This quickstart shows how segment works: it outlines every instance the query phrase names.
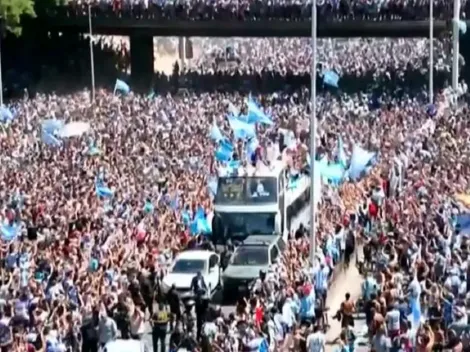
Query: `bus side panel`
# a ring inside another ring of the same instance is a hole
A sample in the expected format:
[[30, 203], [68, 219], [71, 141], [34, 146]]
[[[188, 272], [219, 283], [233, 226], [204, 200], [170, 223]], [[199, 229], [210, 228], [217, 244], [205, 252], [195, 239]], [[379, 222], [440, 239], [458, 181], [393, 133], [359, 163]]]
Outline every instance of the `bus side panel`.
[[[288, 230], [290, 227], [290, 221], [289, 223], [288, 219], [284, 219], [284, 215], [285, 197], [283, 192], [279, 197], [279, 206], [281, 217], [281, 228], [282, 230], [287, 227]], [[287, 211], [288, 213], [288, 208]]]
[[[288, 226], [289, 230], [290, 228], [290, 225], [292, 221], [305, 207], [309, 206], [310, 194], [310, 190], [308, 187], [302, 194], [302, 195], [295, 200], [287, 209]], [[296, 229], [291, 229], [292, 230], [298, 230]]]

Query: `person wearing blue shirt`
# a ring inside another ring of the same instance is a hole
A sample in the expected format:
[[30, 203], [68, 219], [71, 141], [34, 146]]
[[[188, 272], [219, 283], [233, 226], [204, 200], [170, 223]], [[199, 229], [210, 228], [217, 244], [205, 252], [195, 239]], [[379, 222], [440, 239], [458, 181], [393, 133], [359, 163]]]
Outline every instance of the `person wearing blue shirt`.
[[400, 314], [400, 318], [401, 322], [406, 322], [409, 314], [408, 313], [408, 305], [404, 298], [399, 298], [398, 311], [399, 309]]
[[371, 273], [368, 273], [366, 278], [362, 285], [362, 290], [363, 300], [366, 301], [370, 300], [371, 295], [373, 294], [377, 294], [378, 285], [375, 279], [373, 278]]
[[445, 327], [448, 327], [453, 321], [453, 297], [452, 295], [448, 295], [443, 301], [443, 318]]
[[315, 296], [313, 290], [308, 294], [304, 292], [301, 293], [300, 304], [299, 315], [303, 324], [305, 322], [313, 324], [315, 319]]
[[323, 300], [326, 301], [327, 290], [328, 286], [328, 281], [329, 269], [322, 263], [319, 270], [315, 273], [314, 277], [315, 287], [315, 292], [317, 296], [322, 297]]

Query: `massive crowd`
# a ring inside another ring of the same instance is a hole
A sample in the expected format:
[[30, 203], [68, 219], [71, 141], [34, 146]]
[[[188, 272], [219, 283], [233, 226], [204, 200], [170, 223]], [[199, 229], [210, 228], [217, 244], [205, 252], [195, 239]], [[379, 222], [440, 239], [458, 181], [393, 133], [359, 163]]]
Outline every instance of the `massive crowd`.
[[[249, 91], [273, 119], [275, 125], [257, 130], [262, 147], [270, 140], [278, 141], [278, 128], [290, 129], [296, 134], [298, 151], [307, 150], [310, 112], [308, 87], [309, 47], [302, 39], [259, 39], [220, 43], [205, 41], [198, 44], [202, 53], [177, 78], [164, 76], [171, 89], [164, 90], [158, 80], [155, 95], [112, 94], [112, 86], [97, 92], [95, 104], [91, 104], [89, 92], [26, 95], [8, 106], [12, 114], [1, 125], [0, 211], [2, 244], [0, 303], [0, 350], [5, 351], [97, 351], [98, 347], [118, 338], [145, 339], [151, 325], [155, 352], [162, 335], [170, 335], [171, 349], [234, 351], [255, 347], [266, 337], [270, 350], [321, 351], [326, 335], [310, 322], [321, 321], [328, 276], [353, 237], [367, 272], [363, 295], [370, 344], [376, 352], [467, 348], [465, 303], [467, 268], [465, 208], [467, 189], [469, 123], [466, 85], [462, 83], [457, 93], [447, 89], [437, 92], [435, 106], [426, 106], [426, 40], [320, 40], [321, 71], [333, 69], [341, 75], [340, 89], [350, 84], [353, 94], [337, 94], [337, 90], [319, 94], [317, 101], [319, 114], [318, 159], [326, 155], [333, 161], [338, 153], [338, 138], [342, 137], [346, 157], [349, 161], [355, 143], [378, 154], [375, 163], [364, 177], [356, 181], [345, 179], [339, 186], [323, 183], [318, 230], [320, 271], [309, 273], [309, 241], [305, 230], [293, 232], [277, 271], [257, 284], [248, 302], [241, 301], [229, 317], [215, 306], [207, 316], [202, 339], [184, 325], [154, 318], [153, 313], [163, 311], [166, 301], [159, 284], [174, 256], [185, 248], [205, 245], [204, 235], [192, 236], [182, 217], [183, 211], [195, 212], [200, 205], [209, 214], [213, 206], [207, 183], [214, 173], [214, 145], [207, 136], [214, 122], [229, 136], [231, 128], [225, 118], [230, 104], [242, 107]], [[42, 131], [44, 120], [85, 121], [92, 127], [84, 135], [46, 143]], [[356, 331], [350, 328], [354, 306], [348, 297], [338, 313], [345, 331], [339, 336], [342, 351], [352, 348]], [[265, 70], [278, 73], [277, 84], [268, 92], [258, 82], [246, 84], [244, 76]], [[436, 68], [447, 80], [450, 66], [446, 41], [436, 42]], [[399, 77], [412, 68], [423, 77], [414, 91], [405, 89], [414, 82]], [[391, 89], [382, 90], [378, 100], [373, 88], [379, 81], [379, 73], [388, 78]], [[107, 186], [114, 196], [104, 198], [97, 195], [96, 180]], [[279, 89], [288, 74], [306, 77]], [[204, 81], [204, 73], [213, 70], [227, 73]], [[184, 92], [174, 93], [179, 86], [189, 88]], [[360, 77], [370, 82], [358, 87]]]
[[[234, 70], [259, 72], [265, 70], [284, 72], [291, 72], [298, 75], [311, 72], [311, 39], [305, 38], [195, 38], [192, 45], [198, 48], [199, 53], [195, 66], [201, 71], [213, 70], [230, 71]], [[429, 40], [418, 38], [414, 39], [386, 38], [369, 39], [355, 38], [346, 39], [326, 38], [319, 38], [317, 46], [318, 60], [323, 70], [335, 70], [340, 76], [349, 75], [361, 76], [373, 70], [378, 75], [384, 75], [387, 69], [404, 70], [407, 66], [416, 67], [423, 70], [427, 70], [424, 64], [429, 56]], [[445, 70], [450, 73], [451, 59], [449, 48], [450, 42], [446, 39], [434, 41], [436, 70]], [[365, 59], [361, 61], [350, 60], [352, 55], [359, 55]]]
[[[311, 14], [311, 1], [305, 1], [294, 3], [279, 1], [270, 2], [258, 1], [238, 1], [234, 0], [218, 2], [208, 1], [152, 1], [144, 0], [135, 2], [114, 0], [115, 1], [96, 1], [92, 3], [93, 16], [115, 16], [154, 19], [223, 20], [236, 20], [240, 21], [261, 20], [297, 20], [308, 19]], [[317, 4], [319, 13], [319, 21], [370, 20], [423, 20], [429, 17], [429, 1], [397, 1], [393, 0], [385, 1], [350, 1], [340, 0], [336, 1], [326, 0], [318, 0]], [[434, 17], [445, 20], [452, 20], [453, 8], [453, 2], [449, 1], [434, 1]], [[58, 12], [63, 10], [70, 16], [88, 16], [87, 5], [79, 1], [70, 1], [67, 6], [62, 9], [53, 9]], [[462, 16], [466, 13], [466, 1], [462, 1]]]
[[[177, 39], [157, 38], [155, 43], [157, 72], [161, 61], [179, 62], [178, 79], [171, 75], [172, 69], [157, 73], [154, 79], [156, 89], [160, 92], [174, 92], [178, 87], [204, 92], [215, 90], [236, 91], [248, 92], [252, 90], [267, 93], [272, 93], [283, 90], [296, 90], [300, 87], [308, 88], [310, 84], [310, 47], [307, 40], [299, 38], [281, 39], [272, 38], [268, 39], [258, 38], [247, 39], [237, 38], [226, 39], [208, 38], [192, 38], [192, 59], [186, 60], [185, 66], [178, 59], [178, 43]], [[427, 73], [428, 41], [424, 39], [319, 39], [319, 77], [324, 70], [337, 71], [341, 78], [340, 91], [352, 95], [359, 92], [382, 91], [395, 93], [399, 90], [408, 94], [419, 95], [423, 92], [423, 86], [427, 84]], [[124, 38], [111, 41], [103, 39], [96, 42], [95, 55], [99, 57], [96, 61], [96, 79], [102, 87], [111, 85], [117, 74], [116, 66], [127, 72], [131, 70], [129, 56], [129, 42]], [[450, 41], [445, 38], [434, 42], [435, 51], [434, 82], [436, 89], [442, 89], [451, 79], [451, 70], [452, 62]], [[73, 61], [76, 74], [69, 82], [89, 85], [89, 73], [88, 44], [84, 41], [74, 46], [68, 58], [60, 58], [61, 44], [56, 49], [58, 60], [62, 62]], [[44, 87], [51, 86], [51, 76], [63, 77], [64, 71], [44, 73]], [[361, 55], [363, 61], [348, 60], [353, 55]], [[111, 46], [119, 48], [118, 54], [112, 55]], [[324, 88], [319, 78], [319, 90]], [[465, 67], [461, 57], [462, 66]]]
[[[123, 97], [100, 91], [95, 105], [91, 106], [88, 93], [60, 96], [38, 96], [14, 104], [14, 119], [2, 130], [2, 201], [4, 226], [15, 224], [21, 228], [15, 241], [4, 243], [2, 329], [10, 325], [11, 331], [1, 329], [0, 338], [7, 351], [38, 350], [42, 347], [59, 350], [82, 343], [83, 352], [121, 336], [139, 338], [146, 332], [144, 323], [150, 314], [147, 302], [160, 299], [158, 284], [173, 256], [198, 238], [190, 236], [181, 219], [181, 211], [202, 205], [209, 213], [212, 201], [207, 190], [207, 180], [210, 176], [213, 150], [206, 135], [213, 120], [223, 127], [228, 101], [240, 106], [244, 96], [237, 94], [193, 94], [147, 98], [131, 94]], [[360, 224], [373, 223], [370, 236], [397, 242], [397, 246], [386, 246], [391, 267], [396, 261], [401, 242], [407, 239], [411, 251], [402, 253], [404, 260], [417, 254], [417, 240], [424, 255], [416, 262], [423, 267], [434, 249], [423, 234], [430, 225], [419, 225], [436, 210], [442, 217], [451, 196], [466, 190], [465, 159], [455, 159], [467, 152], [466, 137], [456, 137], [455, 132], [466, 134], [465, 107], [449, 106], [441, 95], [438, 116], [431, 120], [422, 103], [415, 100], [379, 108], [372, 121], [350, 107], [359, 101], [343, 101], [330, 97], [319, 97], [318, 104], [322, 108], [319, 153], [332, 155], [339, 135], [343, 135], [348, 156], [353, 141], [380, 153], [380, 159], [369, 175], [358, 183], [346, 182], [338, 188], [325, 185], [319, 220], [319, 236], [325, 244], [339, 238], [338, 226], [359, 236], [362, 231], [344, 221], [344, 217], [356, 218]], [[265, 332], [269, 336], [272, 349], [281, 344], [301, 345], [305, 328], [288, 308], [310, 296], [297, 294], [299, 287], [308, 286], [310, 273], [298, 276], [308, 265], [308, 239], [300, 233], [288, 245], [280, 272], [246, 307], [240, 306], [234, 316], [214, 320], [216, 334], [213, 346], [220, 347], [248, 344]], [[299, 93], [295, 99], [288, 95], [256, 96], [271, 113], [278, 127], [291, 128], [301, 136], [308, 125], [308, 94]], [[41, 138], [41, 122], [49, 118], [88, 121], [93, 129], [87, 136], [64, 140], [62, 147], [50, 147]], [[263, 318], [267, 325], [257, 326], [248, 312], [271, 301], [281, 304], [279, 312], [273, 306]], [[114, 192], [113, 199], [106, 201], [97, 196], [95, 186], [97, 176]], [[322, 263], [329, 263], [324, 257], [334, 256], [327, 245], [318, 255]], [[195, 338], [172, 336], [188, 346]], [[147, 202], [154, 204], [155, 212], [148, 214], [143, 210]], [[384, 279], [382, 293], [388, 299], [390, 288]], [[303, 311], [300, 303], [297, 314], [310, 318], [311, 311]], [[280, 322], [288, 327], [286, 335], [276, 329]], [[240, 330], [239, 321], [248, 323], [248, 330]], [[388, 230], [374, 230], [384, 226], [380, 220], [387, 221]], [[259, 132], [269, 139], [272, 129]], [[273, 294], [276, 287], [284, 288], [279, 296]], [[384, 187], [382, 196], [377, 196], [377, 187]], [[430, 232], [439, 238], [437, 227]], [[441, 192], [432, 191], [441, 186]], [[172, 205], [175, 198], [179, 206]]]

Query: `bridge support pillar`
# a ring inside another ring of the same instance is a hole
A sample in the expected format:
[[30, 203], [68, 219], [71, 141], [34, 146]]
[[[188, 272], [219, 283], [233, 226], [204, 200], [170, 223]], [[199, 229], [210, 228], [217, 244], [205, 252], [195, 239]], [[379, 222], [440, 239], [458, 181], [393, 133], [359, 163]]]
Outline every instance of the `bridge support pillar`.
[[154, 72], [154, 55], [153, 36], [145, 34], [132, 34], [130, 38], [131, 72], [132, 87], [135, 89], [144, 90], [150, 90], [152, 83]]

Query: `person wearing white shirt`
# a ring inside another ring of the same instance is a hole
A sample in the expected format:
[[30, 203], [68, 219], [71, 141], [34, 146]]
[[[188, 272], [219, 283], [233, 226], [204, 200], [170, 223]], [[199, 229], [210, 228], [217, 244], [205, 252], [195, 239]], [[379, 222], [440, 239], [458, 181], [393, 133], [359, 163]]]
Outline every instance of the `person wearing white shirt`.
[[398, 305], [399, 304], [395, 303], [392, 309], [386, 314], [385, 319], [386, 320], [388, 336], [393, 339], [394, 338], [400, 334], [400, 313], [398, 309]]
[[281, 313], [276, 309], [275, 311], [273, 320], [277, 328], [277, 336], [280, 341], [282, 341], [284, 337], [284, 333], [282, 327], [283, 317]]
[[131, 336], [135, 339], [139, 339], [144, 335], [145, 331], [145, 316], [143, 312], [138, 308], [134, 306], [134, 311], [130, 316], [130, 324]]
[[274, 321], [271, 319], [270, 319], [267, 324], [268, 329], [269, 343], [269, 349], [270, 351], [274, 351], [276, 347], [276, 327]]
[[282, 317], [283, 317], [282, 321], [284, 325], [287, 334], [291, 331], [293, 326], [295, 322], [295, 317], [292, 308], [292, 298], [288, 297], [285, 301], [282, 308]]
[[371, 199], [380, 207], [382, 206], [383, 201], [385, 197], [385, 194], [381, 186], [378, 186], [373, 190]]
[[313, 332], [308, 335], [306, 342], [308, 352], [324, 352], [325, 350], [325, 340], [326, 342], [325, 334], [320, 331], [318, 325], [317, 325], [313, 327]]

